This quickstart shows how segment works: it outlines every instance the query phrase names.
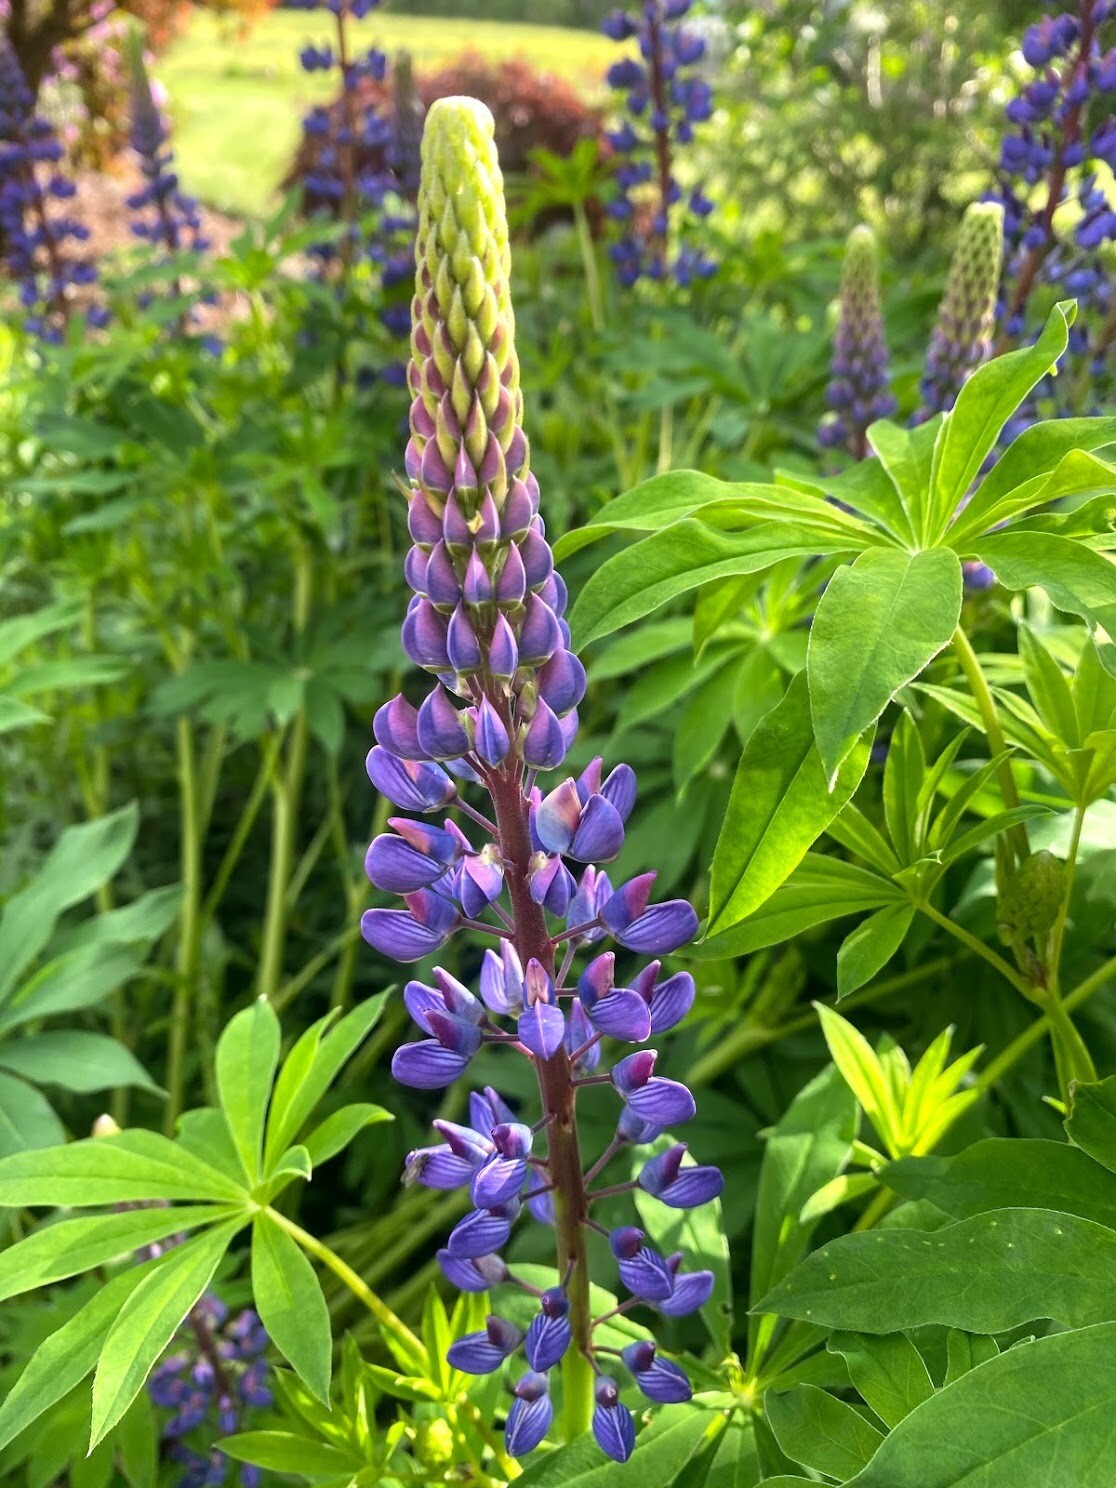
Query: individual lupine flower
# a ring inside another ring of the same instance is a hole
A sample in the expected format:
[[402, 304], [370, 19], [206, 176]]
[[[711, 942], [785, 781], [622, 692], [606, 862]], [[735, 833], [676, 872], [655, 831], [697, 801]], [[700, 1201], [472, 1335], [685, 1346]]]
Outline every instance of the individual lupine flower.
[[928, 349], [925, 372], [920, 383], [922, 406], [918, 416], [920, 422], [936, 413], [951, 409], [965, 381], [990, 353], [1003, 259], [1003, 207], [997, 203], [973, 203], [965, 212]]
[[628, 118], [607, 137], [620, 162], [614, 176], [618, 192], [605, 208], [621, 233], [610, 249], [620, 283], [631, 287], [642, 275], [658, 281], [671, 278], [684, 286], [714, 274], [718, 264], [693, 237], [693, 229], [708, 217], [715, 206], [699, 184], [684, 189], [675, 175], [674, 152], [692, 142], [694, 125], [707, 121], [713, 113], [712, 87], [697, 69], [705, 54], [705, 41], [683, 24], [692, 0], [643, 0], [636, 10], [611, 12], [602, 28], [612, 40], [638, 43], [639, 60], [629, 56], [613, 64], [606, 77], [612, 89], [624, 94]]
[[[424, 133], [411, 368], [411, 436], [406, 455], [412, 547], [404, 568], [413, 595], [403, 627], [404, 648], [433, 684], [419, 707], [398, 697], [377, 711], [368, 774], [391, 800], [420, 815], [449, 811], [440, 824], [393, 817], [366, 860], [374, 884], [402, 895], [406, 909], [373, 908], [364, 914], [361, 931], [373, 946], [398, 960], [418, 960], [462, 927], [494, 937], [481, 962], [477, 994], [443, 969], [404, 987], [404, 1003], [423, 1037], [398, 1049], [391, 1065], [397, 1080], [418, 1088], [439, 1088], [456, 1078], [483, 1045], [504, 1046], [532, 1062], [543, 1102], [539, 1121], [513, 1111], [492, 1087], [470, 1094], [468, 1124], [436, 1120], [439, 1142], [409, 1154], [403, 1179], [438, 1189], [467, 1189], [474, 1206], [453, 1228], [437, 1258], [446, 1277], [468, 1293], [506, 1284], [525, 1286], [539, 1306], [524, 1335], [495, 1312], [482, 1330], [454, 1343], [449, 1361], [467, 1372], [496, 1370], [522, 1347], [529, 1369], [513, 1384], [505, 1431], [508, 1450], [521, 1455], [539, 1445], [553, 1424], [548, 1372], [560, 1366], [569, 1419], [594, 1428], [605, 1451], [621, 1459], [631, 1452], [635, 1425], [610, 1382], [592, 1397], [596, 1355], [585, 1242], [593, 1203], [638, 1186], [674, 1208], [706, 1203], [721, 1192], [717, 1169], [685, 1163], [681, 1144], [646, 1162], [639, 1177], [594, 1191], [591, 1184], [617, 1155], [694, 1116], [694, 1097], [684, 1085], [656, 1074], [656, 1051], [640, 1048], [598, 1074], [604, 1038], [638, 1044], [683, 1018], [695, 995], [689, 974], [663, 975], [659, 958], [623, 976], [617, 955], [667, 956], [694, 936], [698, 918], [686, 901], [652, 904], [653, 873], [614, 885], [597, 863], [618, 854], [636, 797], [636, 776], [625, 764], [606, 775], [598, 758], [579, 775], [542, 787], [540, 775], [559, 768], [574, 737], [585, 678], [562, 617], [566, 595], [545, 537], [524, 428], [510, 293], [507, 227], [490, 114], [472, 99], [445, 99], [432, 106]], [[648, 1247], [641, 1230], [613, 1231], [613, 1258], [635, 1305], [682, 1317], [706, 1303], [714, 1279]], [[559, 1279], [542, 1293], [515, 1278], [499, 1254], [526, 1215], [555, 1229]], [[575, 1102], [584, 1086], [609, 1087], [622, 1102], [614, 1140], [585, 1172], [578, 1142]], [[680, 1370], [639, 1354], [639, 1373], [664, 1398], [681, 1398]], [[579, 974], [575, 957], [608, 940]]]
[[131, 145], [138, 158], [145, 184], [127, 198], [128, 209], [137, 214], [131, 225], [132, 233], [173, 255], [186, 251], [204, 251], [208, 246], [197, 202], [182, 192], [174, 165], [174, 156], [169, 144], [169, 132], [155, 100], [138, 32], [130, 38], [129, 59], [131, 74]]
[[[183, 1469], [179, 1488], [203, 1488], [228, 1481], [231, 1460], [207, 1444], [216, 1435], [226, 1436], [237, 1433], [252, 1410], [269, 1407], [273, 1400], [264, 1353], [269, 1339], [255, 1311], [246, 1310], [230, 1318], [223, 1302], [209, 1292], [194, 1306], [183, 1324], [175, 1351], [165, 1356], [152, 1373], [147, 1387], [154, 1406], [169, 1413], [161, 1424], [161, 1438], [169, 1444], [169, 1456]], [[261, 1478], [259, 1469], [246, 1464], [239, 1469], [240, 1488], [258, 1488]]]
[[[27, 332], [45, 342], [60, 342], [72, 313], [75, 291], [87, 290], [97, 280], [94, 266], [74, 248], [88, 239], [88, 229], [58, 205], [73, 198], [76, 189], [60, 168], [64, 153], [51, 124], [35, 112], [34, 101], [10, 41], [0, 37], [0, 248], [8, 276], [18, 287]], [[102, 307], [90, 304], [84, 311], [89, 325], [103, 325], [106, 318]]]
[[888, 356], [880, 297], [876, 241], [871, 229], [862, 224], [854, 228], [847, 241], [842, 277], [838, 319], [827, 399], [832, 412], [820, 426], [818, 439], [825, 448], [844, 448], [858, 460], [867, 453], [866, 431], [870, 424], [894, 411], [896, 402], [890, 391]]

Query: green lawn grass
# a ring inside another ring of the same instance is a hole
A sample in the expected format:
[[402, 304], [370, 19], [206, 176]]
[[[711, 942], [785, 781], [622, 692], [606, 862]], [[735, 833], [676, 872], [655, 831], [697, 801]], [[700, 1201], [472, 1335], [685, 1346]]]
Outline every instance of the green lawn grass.
[[[297, 55], [303, 42], [328, 38], [328, 16], [296, 11], [274, 11], [244, 35], [208, 14], [196, 14], [185, 35], [159, 60], [158, 75], [169, 94], [180, 170], [185, 186], [213, 208], [256, 216], [268, 210], [298, 142], [302, 112], [331, 94], [336, 80], [302, 72]], [[419, 67], [439, 65], [471, 48], [493, 58], [521, 56], [596, 93], [614, 47], [604, 36], [553, 27], [375, 14], [354, 28], [365, 46], [375, 41], [389, 53], [406, 48]]]

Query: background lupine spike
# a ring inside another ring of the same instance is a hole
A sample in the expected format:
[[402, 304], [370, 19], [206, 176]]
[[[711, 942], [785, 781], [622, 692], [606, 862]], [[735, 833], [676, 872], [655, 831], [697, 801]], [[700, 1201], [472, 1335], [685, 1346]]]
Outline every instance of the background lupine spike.
[[[552, 789], [535, 784], [539, 770], [558, 768], [573, 741], [585, 678], [562, 617], [566, 596], [538, 515], [539, 489], [529, 469], [510, 296], [508, 231], [491, 115], [476, 100], [452, 97], [432, 106], [423, 138], [412, 340], [409, 530], [415, 542], [404, 568], [414, 594], [403, 627], [404, 648], [418, 666], [437, 676], [420, 708], [400, 697], [377, 711], [368, 774], [396, 802], [424, 814], [443, 806], [466, 817], [439, 827], [392, 817], [365, 862], [376, 886], [402, 893], [405, 909], [366, 910], [361, 933], [382, 952], [406, 963], [438, 949], [461, 926], [489, 935], [502, 949], [486, 951], [477, 981], [481, 998], [440, 968], [403, 991], [408, 1011], [423, 1037], [396, 1050], [392, 1074], [413, 1089], [442, 1089], [464, 1074], [485, 1043], [510, 1045], [534, 1065], [543, 1117], [533, 1124], [491, 1088], [469, 1098], [469, 1127], [438, 1122], [444, 1143], [410, 1153], [403, 1179], [436, 1188], [468, 1188], [474, 1207], [454, 1228], [438, 1258], [446, 1278], [467, 1292], [515, 1279], [498, 1255], [523, 1216], [555, 1229], [557, 1275], [525, 1333], [490, 1315], [486, 1329], [456, 1342], [450, 1362], [471, 1372], [492, 1372], [523, 1348], [530, 1367], [514, 1387], [504, 1432], [508, 1450], [521, 1455], [542, 1443], [552, 1426], [548, 1373], [561, 1368], [567, 1436], [592, 1428], [603, 1451], [623, 1461], [634, 1446], [635, 1422], [612, 1383], [594, 1398], [595, 1348], [586, 1241], [594, 1202], [638, 1186], [632, 1178], [594, 1193], [589, 1186], [627, 1146], [654, 1141], [665, 1127], [695, 1114], [688, 1088], [653, 1074], [657, 1055], [645, 1049], [620, 1061], [609, 1075], [585, 1075], [601, 1059], [600, 1037], [641, 1045], [651, 1034], [659, 960], [618, 981], [615, 952], [601, 954], [579, 978], [575, 956], [608, 935], [624, 951], [668, 956], [696, 934], [697, 916], [686, 900], [650, 904], [654, 873], [614, 886], [589, 858], [615, 858], [637, 793], [634, 773], [623, 765], [603, 779], [600, 760]], [[615, 1256], [632, 1301], [678, 1317], [704, 1304], [713, 1281], [710, 1272], [682, 1273], [629, 1227]], [[647, 1168], [644, 1189], [674, 1207], [694, 1207], [720, 1194], [718, 1170], [682, 1164], [681, 1145]], [[575, 1108], [581, 1083], [605, 1086], [599, 1097], [623, 1102], [616, 1136], [585, 1172]], [[690, 1388], [678, 1366], [652, 1366], [641, 1353], [638, 1371], [649, 1399], [681, 1399]], [[692, 1001], [692, 978], [665, 978], [662, 1026], [672, 1026]], [[489, 795], [483, 812], [466, 799], [474, 787]], [[566, 861], [583, 868], [579, 884]]]
[[875, 234], [863, 223], [854, 228], [847, 241], [841, 284], [839, 312], [827, 399], [833, 412], [819, 428], [819, 441], [827, 448], [843, 447], [858, 460], [867, 454], [866, 430], [876, 419], [889, 416], [896, 406], [890, 391], [888, 360], [879, 285], [878, 255]]
[[966, 379], [990, 354], [1002, 268], [1004, 209], [998, 202], [972, 203], [965, 212], [928, 349], [926, 367], [920, 386], [922, 397], [920, 420], [951, 409]]

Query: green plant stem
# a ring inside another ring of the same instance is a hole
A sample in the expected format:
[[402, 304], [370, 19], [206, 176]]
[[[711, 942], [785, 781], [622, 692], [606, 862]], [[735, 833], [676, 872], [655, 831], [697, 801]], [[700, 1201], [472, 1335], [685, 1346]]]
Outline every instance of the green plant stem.
[[183, 892], [175, 966], [176, 978], [169, 1033], [166, 1080], [167, 1098], [164, 1124], [167, 1134], [172, 1133], [183, 1105], [185, 1056], [189, 1041], [199, 963], [202, 848], [198, 819], [197, 764], [193, 727], [189, 719], [181, 716], [176, 723], [176, 743], [180, 804], [180, 871]]
[[277, 988], [271, 999], [273, 1007], [279, 1013], [327, 966], [338, 956], [343, 955], [352, 947], [359, 943], [360, 937], [359, 927], [351, 926], [343, 931], [327, 946], [303, 966], [300, 971]]
[[656, 472], [661, 475], [668, 472], [672, 469], [673, 451], [674, 408], [670, 403], [663, 405], [660, 414], [659, 441]]
[[[292, 876], [300, 805], [309, 747], [309, 729], [304, 705], [294, 719], [290, 730], [285, 767], [272, 782], [273, 815], [267, 898], [256, 989], [257, 995], [273, 999], [280, 987], [288, 922], [287, 890]], [[297, 637], [305, 631], [309, 618], [313, 576], [311, 558], [305, 546], [300, 544], [294, 564], [294, 630]]]
[[[1044, 1015], [1019, 1034], [986, 1068], [978, 1077], [975, 1087], [982, 1093], [988, 1090], [1024, 1056], [1034, 1045], [1038, 1044], [1049, 1029], [1048, 1018]], [[1116, 956], [1114, 956], [1078, 984], [1061, 1002], [1067, 1014], [1083, 1005], [1098, 991], [1116, 976]]]
[[1050, 936], [1050, 947], [1048, 959], [1049, 982], [1056, 990], [1059, 985], [1061, 960], [1080, 844], [1087, 806], [1079, 803], [1075, 810], [1072, 832], [1066, 859], [1065, 887], [1063, 900]]
[[282, 746], [284, 735], [278, 731], [270, 738], [248, 796], [242, 809], [235, 828], [202, 907], [200, 919], [200, 934], [204, 934], [214, 916], [242, 853], [257, 817], [265, 795], [270, 785]]
[[874, 1196], [859, 1218], [853, 1226], [853, 1232], [862, 1232], [872, 1228], [891, 1210], [895, 1203], [895, 1195], [889, 1190], [881, 1188]]
[[[983, 721], [990, 754], [994, 757], [1005, 753], [1008, 746], [1000, 723], [995, 701], [975, 652], [963, 629], [959, 626], [953, 636], [953, 647]], [[997, 768], [1004, 808], [1014, 809], [1019, 807], [1020, 801], [1010, 760], [1005, 757]], [[1028, 835], [1024, 823], [1016, 823], [1007, 834], [1019, 861], [1028, 856], [1030, 851]]]
[[927, 901], [919, 904], [919, 910], [989, 964], [1029, 1001], [1034, 1001], [1034, 988], [1006, 960], [958, 923], [942, 913]]
[[595, 331], [599, 334], [605, 329], [605, 318], [600, 278], [595, 247], [590, 226], [583, 202], [574, 200], [572, 209], [586, 286], [586, 293], [591, 322]]

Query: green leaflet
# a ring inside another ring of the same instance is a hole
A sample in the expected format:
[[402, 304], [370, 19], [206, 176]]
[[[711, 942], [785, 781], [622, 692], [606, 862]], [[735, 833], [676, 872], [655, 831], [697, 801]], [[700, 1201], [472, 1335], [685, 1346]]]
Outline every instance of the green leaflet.
[[844, 1480], [868, 1464], [884, 1435], [851, 1406], [816, 1386], [803, 1384], [782, 1395], [768, 1392], [765, 1399], [767, 1419], [783, 1452], [790, 1458], [816, 1471]]
[[1047, 1317], [1076, 1328], [1116, 1317], [1116, 1299], [1110, 1281], [1116, 1261], [1116, 1234], [1088, 1220], [1041, 1209], [1003, 1209], [972, 1217], [929, 1233], [896, 1229], [845, 1235], [811, 1255], [755, 1306], [757, 1311], [802, 1319], [821, 1326], [871, 1333], [890, 1333], [933, 1323], [976, 1333], [997, 1333]]
[[895, 549], [870, 549], [836, 573], [822, 596], [810, 632], [807, 667], [814, 732], [829, 783], [866, 729], [875, 722], [896, 692], [920, 673], [949, 642], [959, 619], [962, 594], [962, 572], [956, 553], [940, 547], [912, 554]]
[[[1072, 1110], [1065, 1128], [1074, 1142], [1107, 1170], [1116, 1174], [1116, 1077], [1110, 1077], [1104, 1081], [1075, 1085]], [[1097, 1174], [1096, 1181], [1098, 1189], [1105, 1191], [1116, 1188], [1116, 1183]]]
[[910, 1414], [887, 1437], [868, 1466], [850, 1482], [849, 1488], [986, 1488], [1011, 1488], [1047, 1482], [1074, 1488], [1110, 1488], [1112, 1480], [1111, 1439], [1113, 1411], [1116, 1407], [1116, 1325], [1107, 1324], [1023, 1343], [971, 1370]]
[[253, 1004], [236, 1015], [227, 1025], [218, 1041], [215, 1064], [218, 1093], [243, 1170], [250, 1186], [260, 1180], [264, 1130], [270, 1093], [279, 1055], [280, 1029], [278, 1018], [265, 999], [257, 999]]
[[268, 1336], [317, 1398], [328, 1405], [332, 1357], [332, 1338], [328, 1309], [313, 1267], [293, 1239], [264, 1212], [253, 1221], [251, 1258], [253, 1299]]
[[833, 790], [828, 789], [823, 764], [814, 739], [806, 677], [801, 673], [793, 679], [782, 702], [756, 726], [742, 754], [712, 866], [708, 934], [714, 936], [732, 928], [762, 905], [785, 881], [820, 834], [853, 794], [867, 767], [871, 740], [866, 736], [859, 741], [840, 770]]

